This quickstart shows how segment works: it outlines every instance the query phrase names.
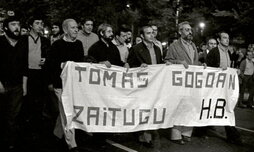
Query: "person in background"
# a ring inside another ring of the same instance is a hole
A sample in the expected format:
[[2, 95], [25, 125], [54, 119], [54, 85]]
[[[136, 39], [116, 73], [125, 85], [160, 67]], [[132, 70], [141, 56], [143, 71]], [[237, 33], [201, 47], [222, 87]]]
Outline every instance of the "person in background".
[[135, 39], [135, 44], [134, 45], [138, 44], [142, 42], [142, 38], [139, 36], [138, 35]]
[[151, 26], [153, 30], [154, 40], [154, 44], [158, 46], [160, 49], [163, 57], [164, 53], [163, 55], [163, 50], [162, 43], [156, 38], [158, 34], [158, 27], [155, 25], [153, 25]]
[[29, 31], [27, 26], [26, 25], [22, 25], [21, 28], [20, 34], [23, 35], [29, 35]]
[[207, 55], [211, 49], [215, 48], [217, 45], [217, 41], [213, 38], [209, 38], [206, 44], [206, 49], [205, 49], [200, 53], [199, 57], [199, 61], [202, 63], [206, 63], [206, 59]]
[[51, 44], [52, 46], [53, 42], [54, 42], [62, 37], [63, 32], [61, 26], [61, 24], [57, 22], [56, 22], [52, 24], [51, 30], [51, 34], [50, 38]]
[[19, 115], [23, 101], [22, 102], [22, 97], [27, 94], [27, 87], [28, 65], [28, 51], [27, 47], [24, 42], [20, 38], [20, 19], [16, 16], [10, 16], [4, 20], [3, 25], [3, 29], [6, 34], [0, 37], [0, 49], [1, 47], [0, 56], [0, 102], [0, 112], [1, 130], [2, 130], [0, 142], [2, 143], [6, 141], [4, 144], [9, 151], [16, 150], [16, 144], [18, 144], [18, 125], [17, 116]]
[[246, 104], [248, 108], [254, 108], [253, 102], [254, 92], [253, 90], [254, 86], [252, 85], [254, 80], [253, 78], [254, 70], [253, 53], [253, 52], [249, 50], [246, 54], [246, 59], [243, 60], [240, 65], [240, 75], [239, 75], [242, 81], [242, 83], [240, 87], [240, 95], [238, 103], [238, 106], [243, 108], [246, 107], [244, 103], [244, 94], [247, 87], [249, 95], [247, 102], [246, 103]]
[[128, 54], [129, 56], [129, 51], [125, 43], [125, 41], [127, 38], [127, 34], [125, 29], [121, 28], [122, 29], [118, 29], [115, 34], [115, 38], [112, 41], [113, 44], [116, 45], [119, 51], [121, 58], [122, 62], [126, 63], [127, 62]]
[[92, 32], [93, 30], [93, 24], [94, 24], [92, 19], [88, 19], [89, 18], [85, 19], [85, 20], [81, 22], [81, 26], [82, 30], [79, 31], [77, 39], [81, 41], [83, 45], [84, 52], [84, 56], [87, 56], [88, 55], [88, 51], [91, 46], [96, 42], [100, 40], [99, 39], [97, 35], [98, 34], [96, 34]]
[[129, 50], [131, 48], [133, 43], [132, 42], [132, 38], [133, 34], [132, 36], [132, 30], [128, 28], [126, 28], [127, 32], [127, 38], [125, 42], [127, 47], [128, 47]]

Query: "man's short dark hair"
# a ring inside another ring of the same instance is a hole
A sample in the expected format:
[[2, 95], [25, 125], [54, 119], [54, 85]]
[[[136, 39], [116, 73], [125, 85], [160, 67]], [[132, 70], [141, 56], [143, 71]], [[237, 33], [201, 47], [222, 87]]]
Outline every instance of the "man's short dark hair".
[[224, 31], [221, 31], [217, 33], [216, 36], [217, 39], [221, 39], [221, 34], [224, 33], [228, 34], [228, 33]]
[[127, 32], [129, 31], [125, 28], [119, 28], [115, 33], [115, 35], [120, 36], [121, 32]]
[[144, 35], [144, 29], [151, 27], [150, 28], [152, 27], [150, 25], [146, 25], [142, 27], [140, 31], [140, 36], [141, 34]]
[[82, 19], [80, 23], [83, 25], [88, 21], [90, 21], [94, 22], [94, 19], [90, 18], [85, 18], [83, 19]]
[[3, 25], [4, 29], [6, 26], [8, 29], [8, 24], [13, 21], [20, 21], [20, 18], [17, 16], [9, 16], [3, 21]]
[[28, 25], [31, 26], [32, 26], [35, 20], [43, 20], [43, 17], [38, 15], [34, 16], [33, 16], [28, 19]]

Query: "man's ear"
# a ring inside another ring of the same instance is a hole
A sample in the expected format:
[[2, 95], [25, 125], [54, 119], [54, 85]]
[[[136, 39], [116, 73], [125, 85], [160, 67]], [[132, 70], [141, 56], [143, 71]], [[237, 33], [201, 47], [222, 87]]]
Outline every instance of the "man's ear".
[[142, 33], [141, 35], [140, 35], [143, 40], [144, 38], [143, 34]]
[[102, 30], [101, 32], [100, 30], [100, 35], [103, 36], [104, 35]]

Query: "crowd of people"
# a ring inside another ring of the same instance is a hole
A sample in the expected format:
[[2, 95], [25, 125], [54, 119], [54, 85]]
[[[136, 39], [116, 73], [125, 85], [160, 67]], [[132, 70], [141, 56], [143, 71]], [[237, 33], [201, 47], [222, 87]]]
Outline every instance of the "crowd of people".
[[[179, 24], [178, 30], [180, 37], [167, 48], [163, 47], [161, 42], [157, 39], [158, 29], [157, 25], [148, 25], [141, 27], [140, 35], [135, 38], [135, 43], [131, 30], [125, 27], [120, 27], [116, 30], [109, 24], [103, 23], [98, 26], [97, 33], [93, 33], [93, 20], [87, 19], [81, 22], [81, 29], [79, 29], [78, 23], [73, 19], [67, 19], [60, 23], [52, 23], [51, 35], [48, 39], [42, 35], [44, 24], [43, 19], [38, 16], [31, 17], [28, 21], [28, 29], [21, 26], [19, 17], [14, 16], [10, 16], [4, 20], [3, 25], [4, 35], [0, 36], [0, 45], [1, 49], [0, 54], [0, 113], [1, 119], [4, 125], [3, 128], [7, 130], [3, 137], [9, 150], [15, 149], [18, 129], [17, 118], [19, 114], [23, 103], [28, 104], [26, 121], [30, 121], [32, 115], [34, 118], [46, 117], [50, 117], [55, 120], [54, 135], [60, 138], [65, 138], [67, 144], [72, 151], [78, 151], [77, 145], [75, 139], [75, 130], [66, 131], [63, 126], [66, 122], [64, 115], [63, 107], [61, 103], [62, 85], [60, 75], [64, 65], [67, 61], [82, 62], [90, 62], [102, 64], [109, 68], [113, 65], [121, 66], [126, 68], [139, 67], [146, 67], [152, 64], [182, 64], [186, 69], [191, 65], [207, 66], [221, 68], [225, 70], [230, 67], [239, 68], [240, 88], [240, 94], [238, 106], [242, 108], [254, 108], [253, 98], [254, 88], [254, 59], [254, 44], [250, 44], [247, 49], [238, 51], [229, 48], [229, 34], [226, 32], [219, 32], [214, 38], [210, 38], [198, 49], [192, 40], [193, 36], [191, 24], [186, 21]], [[191, 142], [193, 127], [179, 126], [175, 126], [169, 129], [171, 133], [170, 140], [175, 143], [182, 145], [187, 142]], [[138, 133], [138, 139], [140, 143], [159, 149], [160, 145], [160, 134], [156, 131], [144, 131]], [[235, 127], [225, 126], [228, 141], [235, 144], [242, 144], [241, 136]], [[244, 101], [244, 96], [246, 89], [249, 95], [248, 101]], [[209, 127], [198, 128], [204, 133]]]

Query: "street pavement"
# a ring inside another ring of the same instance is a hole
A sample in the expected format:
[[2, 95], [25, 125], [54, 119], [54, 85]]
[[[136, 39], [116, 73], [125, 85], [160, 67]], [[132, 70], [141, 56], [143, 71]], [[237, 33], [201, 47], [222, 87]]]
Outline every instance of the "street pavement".
[[[232, 144], [227, 142], [225, 134], [224, 127], [215, 127], [215, 130], [208, 130], [208, 138], [198, 137], [194, 130], [192, 141], [184, 145], [179, 145], [172, 142], [168, 139], [169, 135], [169, 129], [163, 129], [159, 130], [161, 144], [161, 148], [149, 148], [137, 142], [137, 134], [133, 133], [115, 134], [107, 134], [102, 136], [105, 137], [106, 141], [99, 138], [96, 138], [87, 134], [83, 131], [77, 131], [77, 140], [79, 147], [80, 152], [127, 152], [125, 151], [134, 152], [189, 152], [187, 151], [194, 152], [254, 152], [254, 110], [245, 108], [235, 108], [236, 121], [236, 125], [238, 129], [242, 136], [243, 141], [243, 145], [238, 145]], [[19, 134], [19, 138], [18, 147], [15, 152], [68, 152], [68, 149], [66, 145], [63, 140], [58, 139], [52, 135], [52, 131], [54, 124], [54, 122], [44, 118], [40, 120], [24, 120], [21, 124], [21, 128], [22, 132]], [[8, 152], [4, 147], [3, 143], [0, 144], [2, 148], [1, 152]]]

